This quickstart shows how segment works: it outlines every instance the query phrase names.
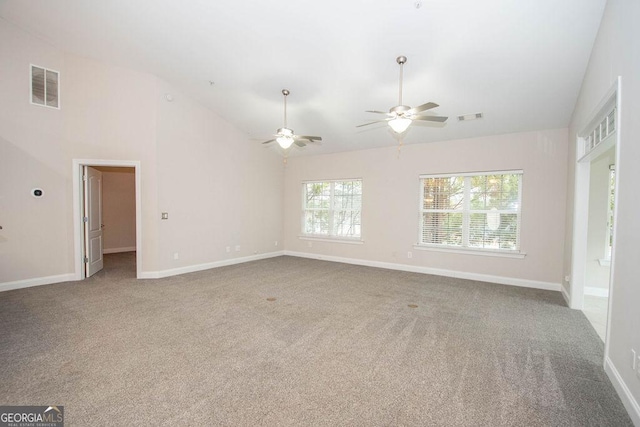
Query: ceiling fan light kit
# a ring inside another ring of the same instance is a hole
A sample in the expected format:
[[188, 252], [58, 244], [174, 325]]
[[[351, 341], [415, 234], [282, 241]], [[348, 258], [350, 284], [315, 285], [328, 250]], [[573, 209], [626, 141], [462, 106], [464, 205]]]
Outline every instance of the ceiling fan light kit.
[[400, 134], [406, 131], [413, 121], [407, 118], [398, 117], [389, 121], [388, 123], [392, 130], [397, 133]]
[[300, 147], [304, 147], [308, 143], [312, 143], [322, 141], [322, 138], [318, 136], [295, 135], [293, 130], [287, 127], [287, 117], [286, 100], [291, 91], [283, 88], [282, 93], [284, 97], [284, 123], [283, 127], [278, 129], [275, 135], [276, 138], [264, 142], [261, 144], [268, 144], [274, 141], [276, 141], [282, 149], [287, 150], [294, 144]]
[[402, 104], [403, 65], [407, 62], [407, 56], [398, 56], [395, 61], [400, 65], [399, 80], [399, 90], [398, 105], [390, 109], [388, 113], [382, 111], [370, 110], [365, 112], [387, 115], [387, 118], [356, 126], [361, 127], [377, 123], [387, 122], [389, 126], [396, 134], [403, 134], [414, 121], [426, 121], [443, 123], [449, 118], [444, 116], [422, 115], [428, 110], [438, 107], [439, 105], [433, 102], [429, 102], [413, 108]]
[[293, 132], [291, 129], [285, 128], [279, 128], [276, 134], [281, 135], [276, 138], [276, 142], [284, 149], [288, 148], [292, 145], [294, 141], [293, 136]]

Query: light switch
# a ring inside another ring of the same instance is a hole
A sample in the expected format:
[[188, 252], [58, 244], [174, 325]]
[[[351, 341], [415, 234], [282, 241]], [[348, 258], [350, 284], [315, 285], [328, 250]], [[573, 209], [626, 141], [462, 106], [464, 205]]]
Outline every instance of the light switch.
[[161, 215], [161, 219], [163, 220], [167, 220], [168, 218], [168, 212], [162, 212]]

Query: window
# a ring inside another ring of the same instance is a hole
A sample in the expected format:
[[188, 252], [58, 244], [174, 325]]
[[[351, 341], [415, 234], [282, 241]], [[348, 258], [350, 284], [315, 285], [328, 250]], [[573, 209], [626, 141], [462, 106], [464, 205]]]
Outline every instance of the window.
[[456, 247], [482, 250], [519, 251], [519, 237], [520, 231], [522, 171], [509, 171], [478, 174], [432, 175], [421, 176], [420, 230], [419, 245], [442, 247]]
[[303, 216], [302, 233], [308, 236], [355, 239], [361, 237], [361, 214], [362, 192], [362, 180], [340, 180], [336, 181], [308, 182], [303, 183]]
[[38, 105], [59, 109], [59, 72], [32, 65], [31, 66], [31, 103]]
[[592, 150], [603, 141], [610, 136], [616, 131], [616, 108], [614, 107], [609, 112], [589, 133], [584, 140], [585, 145], [584, 149], [585, 154]]

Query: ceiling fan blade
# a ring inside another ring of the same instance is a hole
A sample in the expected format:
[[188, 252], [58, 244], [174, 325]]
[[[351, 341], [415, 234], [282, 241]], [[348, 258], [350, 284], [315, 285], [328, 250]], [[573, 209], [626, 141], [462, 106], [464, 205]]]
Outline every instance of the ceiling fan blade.
[[372, 122], [359, 125], [355, 126], [358, 128], [358, 127], [362, 127], [378, 123], [386, 122], [390, 120], [391, 119], [387, 119], [383, 120], [379, 120]]
[[448, 118], [449, 117], [439, 116], [412, 116], [411, 119], [414, 120], [428, 121], [437, 122], [445, 122]]
[[273, 139], [269, 140], [261, 143], [264, 144], [268, 144], [275, 141], [275, 139]]
[[391, 113], [375, 110], [366, 110], [365, 112], [378, 114], [382, 114], [391, 116], [392, 115]]
[[431, 109], [435, 108], [439, 106], [438, 104], [431, 102], [429, 102], [416, 107], [415, 107], [411, 109], [406, 112], [408, 114], [414, 114]]
[[294, 144], [298, 146], [299, 147], [304, 147], [307, 145], [303, 142], [298, 140], [294, 140]]
[[311, 142], [320, 141], [322, 141], [322, 137], [316, 136], [298, 135], [294, 135], [294, 139], [302, 139], [307, 140]]

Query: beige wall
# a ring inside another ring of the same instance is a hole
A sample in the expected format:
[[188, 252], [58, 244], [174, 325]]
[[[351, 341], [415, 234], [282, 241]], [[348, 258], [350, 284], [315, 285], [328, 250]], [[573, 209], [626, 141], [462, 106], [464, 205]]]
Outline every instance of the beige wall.
[[[69, 272], [73, 265], [70, 258], [72, 239], [67, 239], [69, 226], [66, 188], [69, 183], [70, 165], [65, 169], [61, 163], [64, 155], [58, 148], [63, 133], [64, 125], [60, 111], [29, 105], [29, 64], [45, 65], [57, 70], [63, 70], [65, 65], [64, 54], [27, 36], [17, 34], [4, 20], [0, 20], [0, 94], [0, 186], [0, 225], [4, 226], [0, 233], [0, 282], [32, 277], [55, 275]], [[40, 187], [44, 192], [44, 196], [37, 200], [30, 195], [30, 189]]]
[[[158, 116], [157, 135], [159, 207], [160, 211], [169, 213], [169, 220], [160, 222], [160, 237], [158, 257], [160, 270], [165, 270], [282, 250], [282, 237], [283, 163], [281, 155], [272, 147], [266, 148], [258, 142], [249, 142], [246, 136], [222, 119], [163, 82], [159, 88], [161, 93], [172, 93], [173, 102], [159, 99], [157, 106]], [[174, 253], [179, 253], [179, 260], [174, 259]], [[231, 247], [231, 253], [226, 253], [226, 247]]]
[[[152, 75], [113, 66], [60, 51], [0, 19], [0, 171], [0, 255], [0, 284], [73, 274], [75, 254], [73, 238], [72, 159], [136, 160], [141, 162], [142, 272], [156, 272], [182, 265], [194, 265], [236, 258], [255, 252], [274, 251], [274, 240], [281, 241], [282, 195], [282, 159], [277, 153], [254, 143], [218, 116], [189, 99], [172, 86]], [[32, 106], [29, 102], [29, 63], [57, 70], [61, 73], [61, 110]], [[32, 187], [42, 187], [46, 193], [40, 200], [29, 195]], [[241, 244], [241, 251], [228, 254], [220, 250], [230, 244]], [[161, 224], [160, 213], [168, 209], [173, 215]], [[170, 104], [163, 98], [166, 92], [174, 93], [176, 101]], [[181, 259], [176, 263], [170, 256], [179, 250]]]
[[[562, 253], [563, 249], [567, 142], [567, 131], [561, 129], [433, 143], [405, 145], [398, 159], [396, 147], [296, 158], [290, 159], [285, 174], [285, 247], [290, 251], [465, 272], [549, 283], [559, 286], [562, 276]], [[521, 248], [528, 255], [523, 259], [516, 259], [416, 250], [412, 246], [417, 243], [419, 174], [506, 170], [520, 169], [524, 171], [523, 184]], [[358, 245], [313, 241], [311, 249], [307, 241], [299, 239], [301, 224], [301, 182], [307, 180], [337, 179], [342, 178], [363, 178], [363, 198], [362, 229], [364, 244]], [[407, 254], [410, 250], [414, 256], [409, 260]]]
[[[607, 357], [630, 392], [637, 405], [640, 400], [640, 382], [631, 367], [631, 348], [640, 351], [640, 311], [639, 261], [640, 224], [639, 217], [640, 201], [637, 196], [640, 179], [638, 134], [640, 136], [640, 121], [637, 116], [640, 109], [640, 29], [637, 22], [640, 15], [640, 1], [608, 0], [570, 126], [569, 137], [574, 142], [578, 132], [585, 126], [599, 103], [605, 96], [618, 77], [622, 76], [621, 115], [619, 126], [620, 138], [617, 168], [617, 195], [616, 236], [613, 265], [613, 281], [611, 287], [611, 313], [609, 343]], [[569, 197], [573, 201], [573, 175], [576, 158], [575, 147], [573, 142], [570, 146], [568, 188], [570, 192]], [[568, 228], [565, 244], [567, 248], [564, 271], [570, 271], [572, 234]], [[566, 223], [572, 221], [573, 207], [571, 204]], [[635, 422], [640, 424], [640, 412], [635, 412]]]
[[96, 167], [102, 174], [103, 224], [105, 225], [103, 233], [103, 248], [105, 253], [134, 251], [136, 247], [136, 217], [135, 178], [135, 169], [130, 167]]

